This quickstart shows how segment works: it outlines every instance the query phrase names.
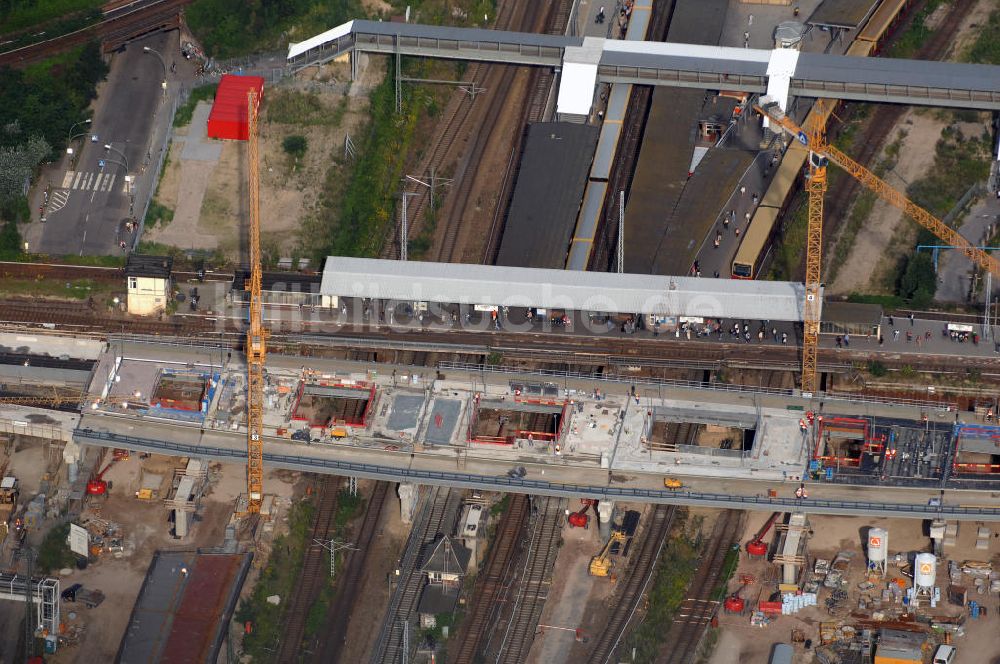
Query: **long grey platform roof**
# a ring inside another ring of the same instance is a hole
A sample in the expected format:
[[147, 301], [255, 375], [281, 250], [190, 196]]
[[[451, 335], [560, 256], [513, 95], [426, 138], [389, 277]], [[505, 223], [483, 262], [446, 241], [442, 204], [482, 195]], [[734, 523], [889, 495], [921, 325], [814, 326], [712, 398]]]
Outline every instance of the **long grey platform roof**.
[[[775, 63], [789, 60], [787, 51], [777, 58], [776, 51], [572, 37], [478, 29], [355, 20], [289, 47], [287, 61], [294, 70], [323, 63], [353, 51], [546, 66], [565, 72], [560, 87], [591, 88], [597, 82], [617, 82], [764, 93], [774, 78], [786, 78], [789, 95], [990, 110], [1000, 110], [1000, 66], [881, 58], [866, 58], [794, 52], [792, 71]], [[581, 88], [575, 96], [578, 102], [591, 96]]]
[[421, 301], [449, 304], [474, 304], [583, 311], [735, 319], [762, 319], [802, 322], [803, 318], [804, 285], [794, 282], [754, 281], [632, 274], [568, 271], [564, 270], [339, 257], [327, 257], [320, 290], [323, 295], [408, 302]]

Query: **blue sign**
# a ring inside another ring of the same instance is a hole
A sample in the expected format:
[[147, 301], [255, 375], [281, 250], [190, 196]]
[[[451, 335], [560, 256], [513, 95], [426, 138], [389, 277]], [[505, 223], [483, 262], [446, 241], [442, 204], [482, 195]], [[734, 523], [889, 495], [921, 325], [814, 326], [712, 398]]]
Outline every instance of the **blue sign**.
[[103, 159], [98, 161], [98, 164], [100, 168], [104, 168], [106, 164], [105, 159], [104, 161]]
[[808, 146], [808, 137], [804, 131], [800, 131], [797, 136], [797, 140], [804, 146]]

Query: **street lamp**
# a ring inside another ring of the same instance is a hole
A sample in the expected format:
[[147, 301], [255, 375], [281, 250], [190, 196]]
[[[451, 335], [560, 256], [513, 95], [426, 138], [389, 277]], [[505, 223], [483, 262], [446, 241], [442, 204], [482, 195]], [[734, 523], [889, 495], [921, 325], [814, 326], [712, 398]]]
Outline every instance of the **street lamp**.
[[143, 52], [155, 55], [160, 62], [163, 70], [163, 79], [161, 85], [163, 91], [163, 95], [166, 96], [167, 90], [167, 69], [165, 63], [165, 61], [159, 52], [147, 46], [143, 46]]
[[121, 151], [114, 147], [110, 144], [104, 144], [105, 151], [113, 151], [122, 157], [124, 161], [124, 165], [126, 172], [129, 170], [128, 161], [126, 155]]
[[[89, 118], [82, 121], [73, 124], [70, 128], [68, 132], [68, 136], [67, 143], [71, 142], [73, 139], [73, 130], [80, 125], [85, 124], [91, 124], [92, 120]], [[81, 133], [76, 136], [82, 135]]]

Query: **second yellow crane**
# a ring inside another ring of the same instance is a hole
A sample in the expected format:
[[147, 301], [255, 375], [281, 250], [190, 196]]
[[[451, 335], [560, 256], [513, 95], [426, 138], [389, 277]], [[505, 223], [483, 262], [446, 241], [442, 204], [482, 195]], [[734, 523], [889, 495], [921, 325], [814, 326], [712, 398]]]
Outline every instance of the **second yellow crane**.
[[[820, 303], [822, 247], [823, 199], [827, 187], [826, 169], [828, 161], [836, 164], [885, 201], [898, 208], [948, 244], [960, 248], [972, 261], [983, 269], [1000, 276], [1000, 261], [975, 246], [942, 221], [910, 200], [871, 171], [825, 141], [825, 129], [821, 124], [803, 128], [788, 117], [773, 98], [762, 97], [755, 110], [810, 149], [807, 189], [809, 195], [803, 335], [801, 388], [803, 393], [814, 394], [818, 388], [817, 356], [821, 308]], [[814, 113], [813, 117], [825, 117], [826, 113]], [[830, 100], [819, 100], [818, 104], [830, 104]]]

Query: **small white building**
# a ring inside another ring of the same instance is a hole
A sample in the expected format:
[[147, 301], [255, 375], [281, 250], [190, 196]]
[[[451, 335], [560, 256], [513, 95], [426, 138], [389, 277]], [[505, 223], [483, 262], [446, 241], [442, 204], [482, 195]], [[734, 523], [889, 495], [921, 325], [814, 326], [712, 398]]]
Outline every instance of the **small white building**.
[[127, 284], [127, 305], [129, 314], [149, 315], [161, 312], [165, 309], [171, 297], [171, 277], [173, 258], [163, 256], [150, 256], [131, 254], [128, 258], [125, 268]]

